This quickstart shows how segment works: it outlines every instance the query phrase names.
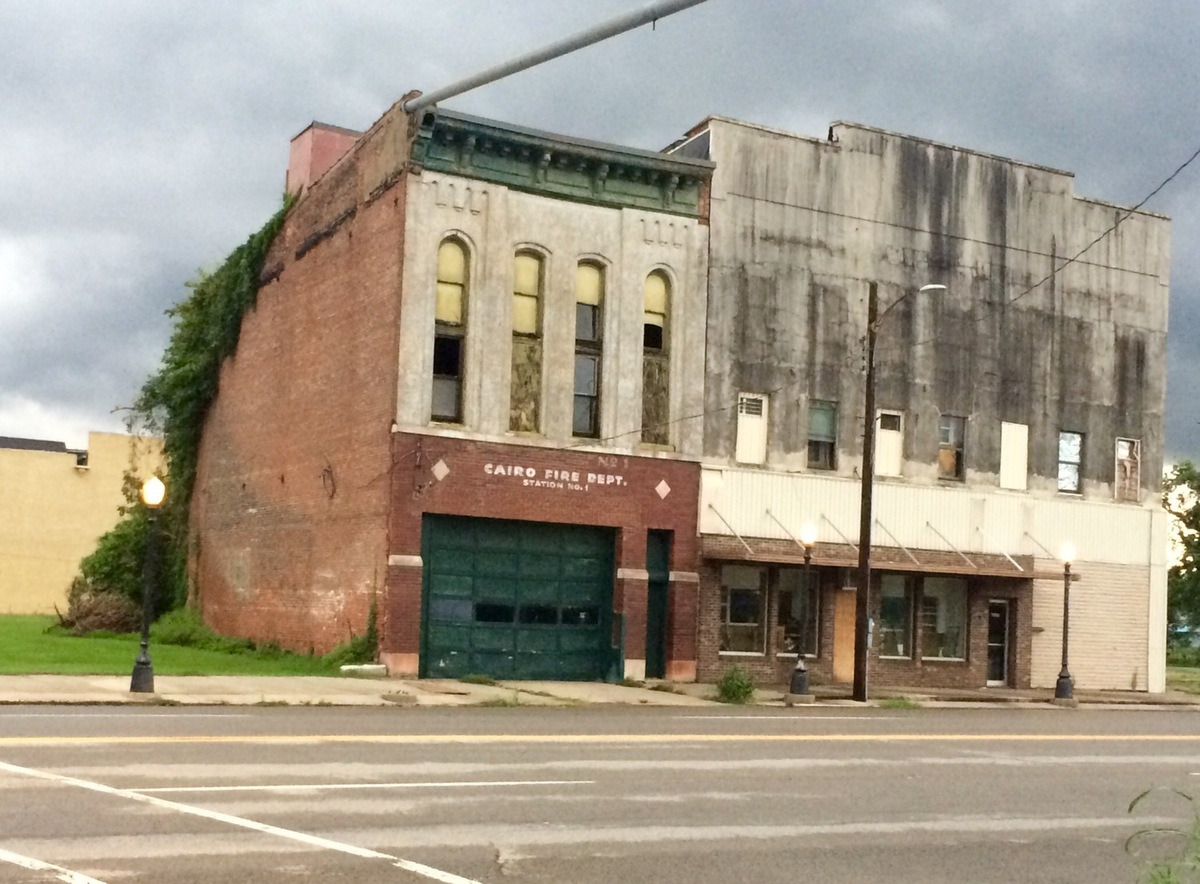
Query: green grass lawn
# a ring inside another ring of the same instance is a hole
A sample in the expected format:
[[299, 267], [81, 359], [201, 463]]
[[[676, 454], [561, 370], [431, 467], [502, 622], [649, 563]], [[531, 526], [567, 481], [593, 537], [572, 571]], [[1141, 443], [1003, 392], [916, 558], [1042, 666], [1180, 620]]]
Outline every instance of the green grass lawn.
[[1194, 694], [1200, 694], [1200, 668], [1192, 667], [1167, 666], [1167, 688]]
[[[57, 622], [54, 616], [0, 616], [0, 674], [72, 674], [125, 675], [130, 674], [139, 651], [139, 638], [136, 634], [106, 637], [77, 637], [46, 630]], [[156, 675], [338, 675], [338, 666], [322, 658], [278, 652], [254, 651], [230, 653], [157, 643], [151, 637], [150, 653]]]

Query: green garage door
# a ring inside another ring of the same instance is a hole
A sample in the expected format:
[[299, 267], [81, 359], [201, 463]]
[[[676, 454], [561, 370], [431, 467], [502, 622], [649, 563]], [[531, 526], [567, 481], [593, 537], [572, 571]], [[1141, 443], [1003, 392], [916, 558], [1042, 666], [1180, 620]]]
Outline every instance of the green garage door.
[[513, 679], [592, 680], [605, 678], [614, 657], [611, 638], [614, 538], [612, 530], [566, 525], [427, 515], [423, 522], [423, 638], [420, 673], [424, 677], [460, 677], [471, 674]]

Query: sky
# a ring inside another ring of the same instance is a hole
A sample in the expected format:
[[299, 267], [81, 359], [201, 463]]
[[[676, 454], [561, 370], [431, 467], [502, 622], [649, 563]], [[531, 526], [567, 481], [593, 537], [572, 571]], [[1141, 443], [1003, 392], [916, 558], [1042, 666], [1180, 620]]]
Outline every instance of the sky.
[[[290, 139], [314, 120], [364, 130], [410, 88], [429, 92], [646, 4], [646, 0], [365, 0], [337, 3], [312, 0], [112, 0], [104, 2], [0, 0], [0, 436], [42, 438], [86, 448], [88, 431], [122, 431], [125, 409], [158, 365], [172, 326], [164, 311], [187, 296], [186, 281], [214, 267], [280, 206]], [[708, 115], [722, 115], [821, 138], [833, 120], [852, 121], [1073, 172], [1075, 194], [1131, 206], [1143, 200], [1200, 147], [1200, 19], [1193, 0], [1014, 0], [988, 4], [930, 0], [709, 0], [701, 5], [442, 103], [450, 109], [579, 137], [659, 150]], [[1200, 251], [1200, 163], [1197, 159], [1145, 206], [1173, 218], [1165, 456], [1200, 460]]]

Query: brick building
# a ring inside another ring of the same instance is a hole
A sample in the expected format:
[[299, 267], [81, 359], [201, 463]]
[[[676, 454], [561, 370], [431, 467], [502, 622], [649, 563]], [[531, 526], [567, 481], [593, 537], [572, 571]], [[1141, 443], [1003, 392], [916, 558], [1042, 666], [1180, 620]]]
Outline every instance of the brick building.
[[[733, 663], [781, 684], [803, 654], [818, 681], [848, 681], [852, 675], [858, 498], [861, 485], [866, 293], [875, 285], [885, 317], [879, 325], [871, 680], [884, 684], [1052, 686], [1059, 667], [1064, 543], [1077, 547], [1071, 617], [1072, 672], [1081, 688], [1164, 688], [1166, 519], [1156, 499], [1162, 455], [1169, 223], [1075, 196], [1070, 174], [856, 125], [835, 124], [823, 141], [713, 117], [663, 153], [588, 142], [434, 108], [409, 116], [397, 104], [365, 134], [314, 124], [294, 139], [287, 183], [301, 195], [269, 253], [255, 311], [247, 315], [204, 430], [192, 516], [192, 572], [206, 620], [218, 630], [322, 652], [362, 630], [373, 602], [381, 622], [380, 655], [393, 673], [457, 676], [713, 679]], [[927, 282], [946, 287], [938, 296], [916, 293]], [[801, 535], [815, 531], [807, 564]]]
[[381, 659], [396, 673], [590, 679], [650, 675], [692, 680], [696, 671], [696, 534], [701, 422], [682, 419], [702, 411], [707, 256], [703, 209], [711, 162], [567, 138], [437, 109], [410, 118], [397, 105], [364, 134], [313, 124], [294, 141], [288, 181], [301, 195], [270, 252], [256, 309], [245, 317], [237, 353], [222, 369], [219, 394], [205, 425], [193, 508], [193, 570], [205, 619], [218, 630], [322, 652], [364, 628], [369, 606], [378, 605]]

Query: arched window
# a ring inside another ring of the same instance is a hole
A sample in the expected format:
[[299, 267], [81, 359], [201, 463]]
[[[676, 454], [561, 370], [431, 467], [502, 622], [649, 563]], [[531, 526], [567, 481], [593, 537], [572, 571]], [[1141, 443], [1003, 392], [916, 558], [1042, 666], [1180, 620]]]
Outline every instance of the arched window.
[[670, 437], [669, 429], [670, 401], [669, 391], [668, 322], [671, 293], [670, 280], [664, 272], [655, 270], [646, 277], [644, 284], [643, 311], [643, 376], [642, 441], [651, 444], [668, 445]]
[[604, 294], [604, 273], [602, 267], [592, 262], [581, 262], [577, 268], [576, 291], [576, 343], [573, 418], [573, 433], [577, 436], [595, 437], [599, 435], [600, 385], [602, 356], [602, 310]]
[[535, 432], [539, 429], [540, 400], [542, 381], [542, 306], [544, 281], [543, 260], [539, 254], [529, 251], [519, 251], [514, 259], [512, 326], [513, 331], [510, 412], [510, 431]]
[[468, 254], [465, 245], [457, 239], [451, 238], [443, 241], [439, 247], [437, 258], [437, 275], [431, 416], [433, 420], [457, 423], [462, 423], [462, 393], [468, 288]]

